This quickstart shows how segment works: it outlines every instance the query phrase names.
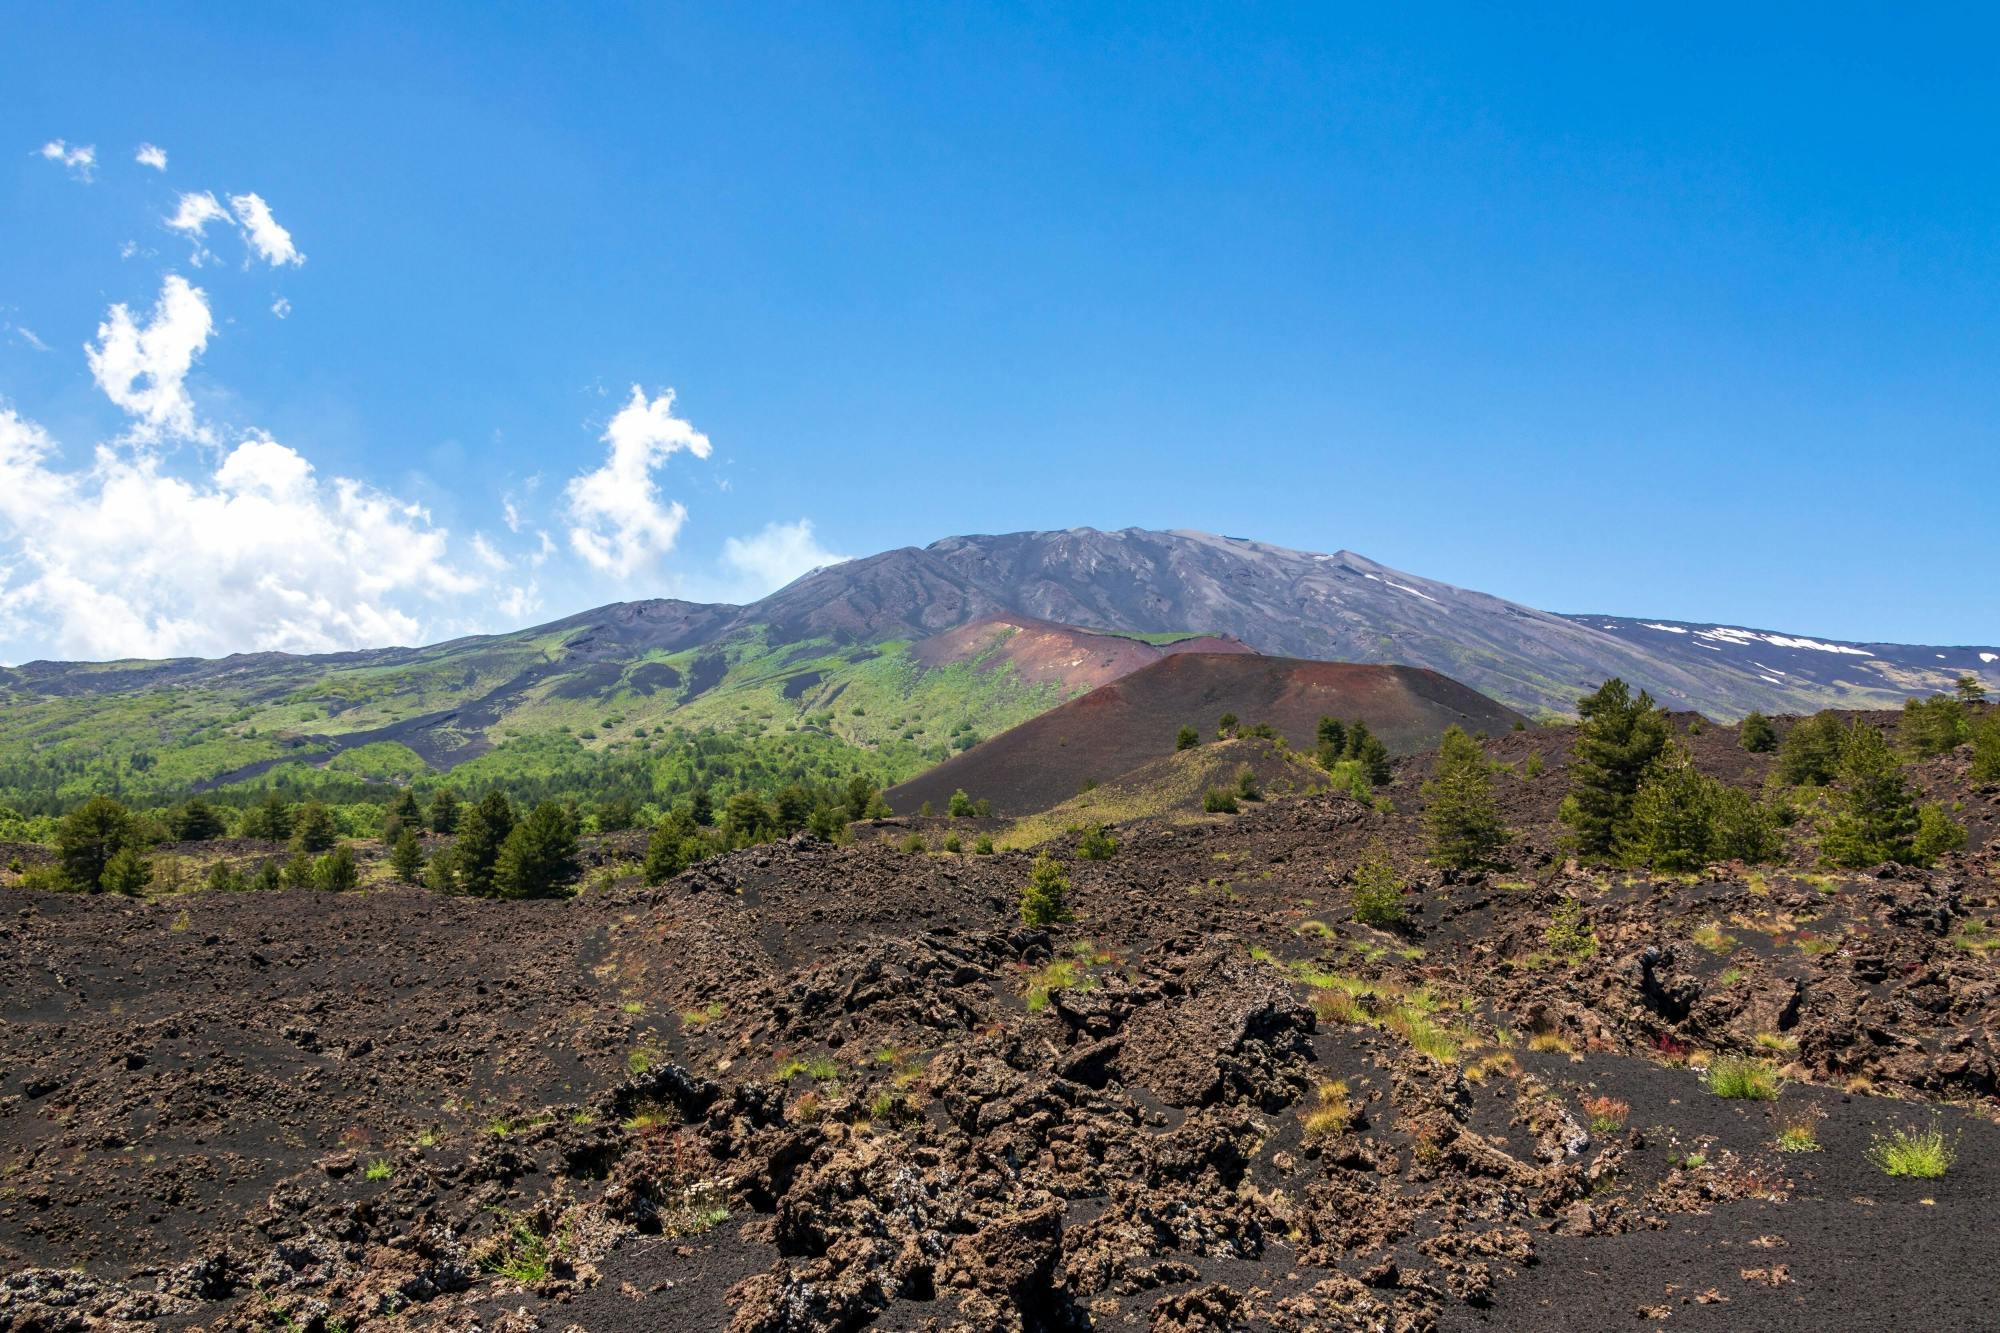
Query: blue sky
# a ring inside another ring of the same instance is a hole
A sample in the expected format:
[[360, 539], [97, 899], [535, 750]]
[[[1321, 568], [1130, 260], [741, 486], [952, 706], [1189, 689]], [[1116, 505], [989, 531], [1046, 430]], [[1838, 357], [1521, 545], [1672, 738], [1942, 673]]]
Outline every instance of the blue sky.
[[1, 23], [11, 80], [0, 124], [0, 659], [346, 646], [512, 627], [626, 596], [751, 597], [816, 561], [969, 532], [1078, 525], [1196, 527], [1374, 559], [1546, 608], [1707, 620], [1854, 638], [1986, 643], [1998, 637], [2000, 249], [1995, 21], [1972, 9], [1879, 17], [1826, 6], [1623, 14], [1375, 7], [438, 6], [13, 8]]

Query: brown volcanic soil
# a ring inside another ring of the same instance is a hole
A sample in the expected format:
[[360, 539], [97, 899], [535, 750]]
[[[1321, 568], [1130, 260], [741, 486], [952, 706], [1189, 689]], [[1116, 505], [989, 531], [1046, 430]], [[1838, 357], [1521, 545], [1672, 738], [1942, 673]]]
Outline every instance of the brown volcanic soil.
[[1119, 635], [1094, 632], [1017, 615], [983, 618], [916, 643], [911, 654], [927, 667], [979, 659], [988, 670], [1010, 663], [1020, 678], [1030, 684], [1054, 683], [1081, 690], [1093, 689], [1171, 655], [1188, 652], [1238, 654], [1253, 654], [1253, 650], [1230, 638], [1202, 635], [1158, 645]]
[[986, 741], [886, 793], [896, 811], [915, 811], [927, 800], [941, 810], [956, 788], [992, 802], [995, 813], [1019, 815], [1043, 810], [1076, 794], [1087, 780], [1107, 781], [1172, 751], [1178, 727], [1189, 724], [1212, 739], [1220, 716], [1233, 711], [1244, 724], [1268, 722], [1295, 747], [1311, 752], [1320, 716], [1364, 720], [1393, 752], [1405, 753], [1430, 745], [1453, 723], [1474, 731], [1502, 732], [1521, 719], [1515, 712], [1438, 673], [1420, 668], [1306, 661], [1239, 654], [1183, 653], [1166, 657]]
[[[0, 1328], [592, 1330], [1598, 1328], [1657, 1321], [1697, 1328], [1967, 1328], [1991, 1323], [1990, 1237], [2000, 1222], [2000, 965], [1956, 939], [2000, 908], [1994, 852], [1949, 858], [1939, 870], [1839, 874], [1723, 866], [1691, 878], [1585, 872], [1554, 855], [1565, 734], [1538, 730], [1495, 738], [1503, 760], [1543, 751], [1547, 773], [1498, 779], [1519, 838], [1503, 870], [1448, 878], [1410, 859], [1421, 759], [1404, 766], [1386, 812], [1335, 795], [1279, 800], [1195, 825], [1128, 824], [1115, 860], [1070, 863], [1077, 921], [1052, 931], [1023, 929], [1014, 911], [1028, 856], [906, 856], [877, 841], [840, 849], [804, 841], [734, 854], [665, 886], [514, 905], [416, 893], [188, 895], [143, 903], [11, 893], [0, 921]], [[1819, 1108], [1821, 1153], [1774, 1152], [1772, 1107], [1710, 1096], [1689, 1058], [1761, 1054], [1787, 1067], [1779, 1113]], [[1379, 839], [1413, 879], [1411, 929], [1393, 937], [1350, 921], [1341, 877]], [[1935, 1115], [1960, 1151], [1944, 1180], [1892, 1180], [1866, 1162], [1871, 1135]], [[1561, 895], [1581, 901], [1598, 947], [1574, 961], [1551, 957], [1542, 929]], [[1301, 1118], [1331, 1080], [1347, 1083], [1348, 1125], [1309, 1140]], [[1769, 764], [1710, 727], [1695, 747], [1745, 784]], [[499, 1274], [525, 1234], [554, 1236], [548, 1274]], [[1629, 1104], [1623, 1127], [1592, 1130], [1581, 1102], [1602, 1095]], [[2000, 792], [1960, 789], [1967, 815], [1989, 830]], [[1444, 1029], [1457, 1050], [1418, 1054], [1412, 1020]], [[1057, 959], [1081, 985], [1026, 999]]]

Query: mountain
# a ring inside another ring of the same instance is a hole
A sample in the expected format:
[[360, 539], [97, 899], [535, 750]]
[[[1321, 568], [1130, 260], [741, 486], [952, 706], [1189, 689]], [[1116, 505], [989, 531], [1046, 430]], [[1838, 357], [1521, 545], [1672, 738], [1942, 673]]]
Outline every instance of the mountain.
[[1787, 712], [1894, 704], [1911, 694], [1942, 690], [1968, 670], [2000, 685], [2000, 648], [1853, 644], [1807, 634], [1546, 612], [1381, 565], [1349, 551], [1321, 554], [1199, 532], [1083, 529], [948, 539], [815, 571], [743, 613], [788, 633], [823, 633], [858, 638], [927, 633], [1002, 610], [1087, 628], [1116, 631], [1196, 630], [1230, 636], [1262, 653], [1304, 658], [1429, 666], [1521, 709], [1568, 713], [1578, 695], [1616, 674], [1672, 705], [1730, 720], [1748, 711]]
[[1169, 656], [1034, 717], [888, 791], [888, 801], [898, 811], [917, 810], [926, 802], [943, 811], [955, 789], [990, 801], [996, 815], [1020, 815], [1042, 810], [1076, 795], [1086, 783], [1110, 780], [1173, 752], [1177, 730], [1187, 724], [1212, 740], [1219, 717], [1233, 713], [1243, 724], [1268, 723], [1296, 749], [1311, 753], [1321, 716], [1363, 720], [1390, 750], [1404, 754], [1433, 744], [1446, 728], [1457, 723], [1470, 731], [1504, 732], [1523, 719], [1510, 709], [1434, 671], [1416, 668], [1298, 660], [1236, 654], [1184, 653]]
[[1558, 615], [1403, 572], [1348, 552], [1320, 554], [1195, 532], [1083, 530], [950, 538], [817, 570], [749, 607], [661, 600], [612, 604], [529, 629], [432, 645], [303, 657], [269, 652], [166, 662], [34, 663], [0, 671], [0, 806], [52, 811], [97, 790], [145, 803], [248, 780], [395, 782], [450, 769], [468, 785], [497, 780], [559, 795], [605, 764], [619, 766], [621, 788], [662, 796], [694, 784], [771, 784], [788, 775], [826, 781], [856, 770], [893, 784], [1105, 682], [1187, 649], [1430, 668], [1528, 714], [1568, 712], [1578, 695], [1617, 674], [1669, 704], [1729, 720], [1753, 708], [1773, 713], [1892, 705], [1975, 672], [2000, 691], [2000, 649], [1844, 643], [1809, 634], [1598, 615]]

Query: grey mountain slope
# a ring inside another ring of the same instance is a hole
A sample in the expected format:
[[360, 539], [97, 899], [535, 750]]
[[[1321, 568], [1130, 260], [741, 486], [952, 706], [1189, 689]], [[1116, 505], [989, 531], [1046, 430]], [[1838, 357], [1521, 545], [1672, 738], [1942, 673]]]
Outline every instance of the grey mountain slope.
[[1615, 674], [1673, 704], [1727, 720], [1748, 711], [1797, 712], [1833, 705], [1877, 705], [1948, 686], [1965, 669], [1995, 676], [1996, 649], [1836, 644], [1808, 636], [1746, 631], [1718, 638], [1648, 628], [1643, 620], [1554, 614], [1403, 572], [1346, 551], [1321, 554], [1191, 531], [1081, 529], [950, 538], [816, 571], [741, 613], [787, 630], [867, 638], [930, 633], [1004, 609], [1092, 629], [1134, 632], [1189, 630], [1231, 635], [1262, 652], [1293, 657], [1418, 665], [1436, 669], [1518, 708], [1568, 712], [1578, 694]]

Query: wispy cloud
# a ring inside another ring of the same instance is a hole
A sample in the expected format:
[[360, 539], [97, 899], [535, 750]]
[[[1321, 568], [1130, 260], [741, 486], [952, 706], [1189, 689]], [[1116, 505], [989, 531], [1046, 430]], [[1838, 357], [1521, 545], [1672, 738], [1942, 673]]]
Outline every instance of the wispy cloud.
[[37, 351], [46, 353], [52, 350], [33, 330], [15, 323], [0, 324], [0, 329], [16, 340]]
[[135, 153], [134, 160], [139, 164], [163, 172], [168, 168], [168, 158], [165, 151], [151, 142], [140, 144]]
[[272, 266], [301, 265], [305, 258], [297, 249], [289, 232], [277, 222], [265, 200], [255, 192], [231, 196], [229, 201], [249, 243], [259, 256]]

